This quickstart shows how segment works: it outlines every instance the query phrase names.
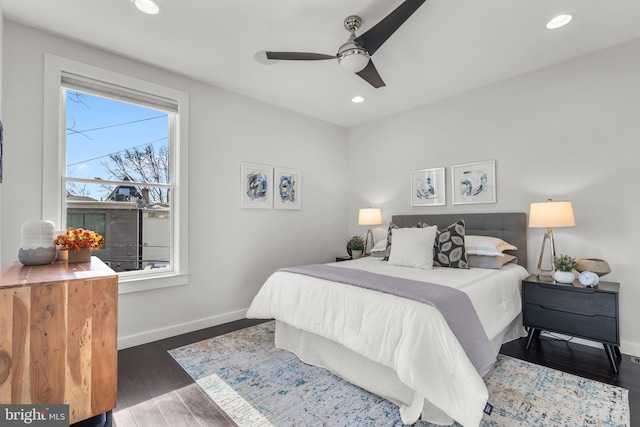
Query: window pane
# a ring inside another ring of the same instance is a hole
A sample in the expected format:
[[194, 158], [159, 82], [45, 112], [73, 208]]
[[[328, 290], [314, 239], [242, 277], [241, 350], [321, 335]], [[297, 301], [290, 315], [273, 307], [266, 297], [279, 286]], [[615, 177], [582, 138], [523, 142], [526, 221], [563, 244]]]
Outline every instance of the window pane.
[[[127, 195], [122, 201], [119, 197], [118, 187], [81, 183], [83, 190], [92, 193], [106, 192], [115, 196], [110, 199], [96, 200], [83, 196], [68, 196], [67, 201], [67, 227], [88, 229], [102, 234], [105, 238], [105, 242], [101, 249], [93, 251], [93, 255], [98, 257], [117, 272], [170, 267], [171, 252], [170, 247], [171, 239], [170, 204], [154, 202], [144, 197], [156, 190], [167, 190], [147, 187], [138, 190], [140, 198]], [[69, 182], [68, 188], [79, 183]], [[98, 189], [94, 187], [106, 187], [106, 189]]]
[[[169, 151], [170, 113], [74, 91], [66, 90], [66, 116], [67, 200], [66, 207], [68, 227], [90, 229], [105, 236], [104, 246], [92, 253], [118, 272], [154, 269], [171, 267], [171, 238], [169, 174]], [[125, 181], [116, 184], [108, 181]]]
[[67, 228], [81, 228], [94, 231], [104, 236], [106, 232], [106, 212], [84, 212], [80, 211], [76, 213], [73, 211], [68, 211], [67, 218]]
[[74, 91], [66, 90], [66, 143], [67, 175], [71, 177], [95, 179], [145, 181], [157, 183], [169, 183], [168, 152], [169, 113], [131, 104]]

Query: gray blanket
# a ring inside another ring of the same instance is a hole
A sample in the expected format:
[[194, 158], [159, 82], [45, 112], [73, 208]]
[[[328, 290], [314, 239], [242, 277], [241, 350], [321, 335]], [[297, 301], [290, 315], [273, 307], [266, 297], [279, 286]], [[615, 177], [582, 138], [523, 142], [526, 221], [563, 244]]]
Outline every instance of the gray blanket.
[[434, 307], [441, 313], [478, 372], [482, 377], [488, 372], [496, 359], [495, 355], [477, 314], [467, 294], [457, 289], [431, 283], [378, 274], [356, 269], [339, 267], [321, 264], [312, 264], [279, 269], [279, 271], [294, 273], [347, 284], [390, 294], [428, 304]]

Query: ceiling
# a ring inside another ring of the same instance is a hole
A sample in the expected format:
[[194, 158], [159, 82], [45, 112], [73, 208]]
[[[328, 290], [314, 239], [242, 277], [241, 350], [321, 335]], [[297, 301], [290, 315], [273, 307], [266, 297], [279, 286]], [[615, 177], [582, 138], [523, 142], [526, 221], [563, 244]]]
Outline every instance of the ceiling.
[[[550, 65], [640, 37], [640, 0], [427, 0], [371, 58], [387, 86], [375, 89], [357, 76], [342, 70], [336, 61], [280, 61], [266, 66], [255, 59], [256, 53], [267, 50], [315, 52], [334, 55], [350, 35], [343, 27], [344, 18], [355, 13], [363, 18], [359, 36], [401, 4], [401, 0], [160, 0], [163, 12], [154, 16], [144, 15], [128, 0], [0, 0], [5, 19], [25, 24], [151, 64], [253, 98], [345, 127], [350, 127]], [[544, 29], [546, 21], [559, 13], [573, 13], [574, 19], [568, 26], [552, 31]], [[353, 104], [350, 99], [357, 95], [365, 97], [365, 103]]]

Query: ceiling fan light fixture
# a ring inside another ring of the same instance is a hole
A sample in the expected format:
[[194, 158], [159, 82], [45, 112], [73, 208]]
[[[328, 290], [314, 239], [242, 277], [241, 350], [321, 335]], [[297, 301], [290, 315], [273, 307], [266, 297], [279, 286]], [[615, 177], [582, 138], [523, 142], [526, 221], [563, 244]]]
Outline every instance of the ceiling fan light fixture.
[[548, 29], [556, 29], [564, 26], [568, 24], [572, 19], [572, 15], [566, 14], [562, 14], [556, 16], [549, 21], [547, 22], [546, 27]]
[[356, 73], [362, 71], [366, 67], [369, 62], [369, 57], [365, 50], [361, 48], [356, 47], [354, 48], [345, 50], [339, 53], [338, 61], [340, 65], [344, 70], [349, 72]]
[[138, 10], [146, 14], [153, 15], [158, 14], [161, 10], [160, 4], [155, 0], [134, 0], [134, 4]]

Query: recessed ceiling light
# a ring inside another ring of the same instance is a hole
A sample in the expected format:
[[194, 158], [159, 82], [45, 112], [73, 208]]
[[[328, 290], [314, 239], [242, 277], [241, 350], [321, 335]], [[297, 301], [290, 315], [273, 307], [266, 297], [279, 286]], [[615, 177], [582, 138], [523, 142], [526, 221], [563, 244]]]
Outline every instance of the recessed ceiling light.
[[352, 100], [353, 103], [361, 103], [366, 99], [361, 96], [355, 96]]
[[548, 29], [556, 29], [566, 25], [567, 24], [572, 20], [572, 15], [566, 14], [562, 14], [557, 16], [556, 16], [549, 21], [546, 25], [547, 30]]
[[161, 9], [160, 4], [155, 0], [134, 0], [135, 6], [142, 12], [146, 14], [154, 15], [159, 13]]

